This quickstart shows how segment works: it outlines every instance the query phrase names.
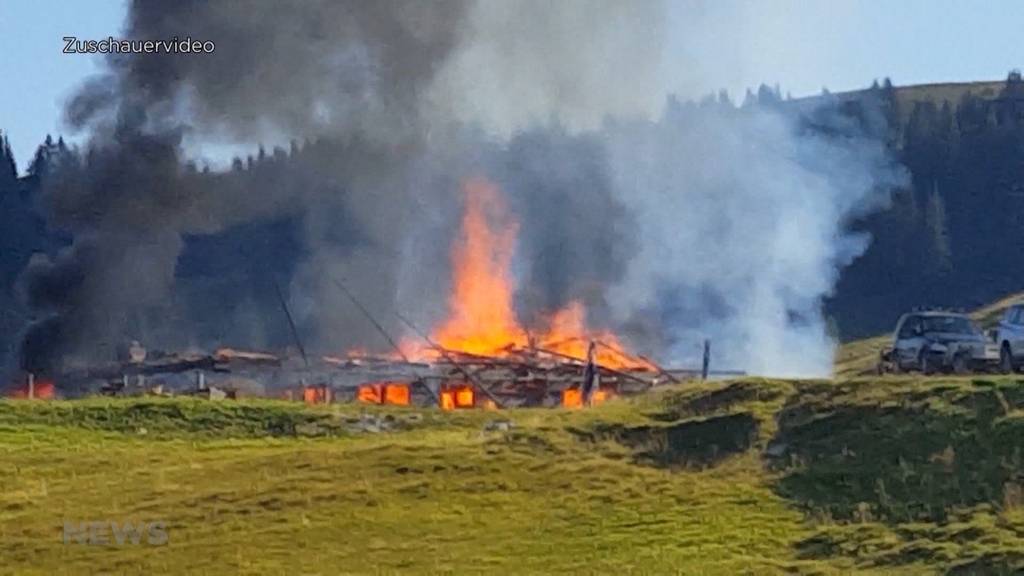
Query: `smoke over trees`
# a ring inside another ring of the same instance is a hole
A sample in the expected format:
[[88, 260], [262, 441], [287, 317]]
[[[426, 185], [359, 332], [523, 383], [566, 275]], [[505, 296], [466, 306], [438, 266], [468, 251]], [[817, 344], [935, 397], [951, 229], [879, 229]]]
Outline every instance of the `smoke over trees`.
[[[106, 74], [86, 84], [67, 104], [67, 124], [87, 136], [81, 148], [53, 155], [39, 175], [38, 200], [51, 230], [68, 236], [67, 246], [38, 253], [19, 276], [34, 321], [24, 341], [23, 367], [45, 371], [71, 362], [110, 357], [118, 343], [136, 338], [158, 348], [289, 345], [271, 286], [281, 283], [310, 349], [337, 352], [354, 346], [381, 348], [378, 336], [333, 284], [341, 277], [386, 321], [399, 309], [426, 326], [445, 313], [450, 247], [458, 220], [461, 182], [480, 174], [499, 185], [521, 226], [515, 261], [519, 311], [526, 322], [577, 298], [587, 304], [594, 323], [611, 327], [669, 361], [687, 359], [686, 344], [709, 334], [729, 340], [728, 362], [769, 373], [823, 373], [831, 357], [820, 309], [841, 268], [864, 250], [867, 239], [845, 235], [847, 223], [883, 202], [900, 175], [886, 154], [873, 114], [848, 114], [831, 101], [822, 109], [787, 108], [777, 90], [763, 88], [749, 106], [662, 104], [657, 61], [663, 29], [660, 4], [522, 3], [514, 14], [502, 4], [466, 1], [439, 2], [221, 2], [131, 3], [126, 30], [127, 37], [213, 39], [218, 49], [209, 55], [121, 55], [110, 58]], [[211, 145], [241, 145], [261, 152], [224, 170], [196, 170], [197, 151]], [[267, 151], [262, 142], [290, 146]]]

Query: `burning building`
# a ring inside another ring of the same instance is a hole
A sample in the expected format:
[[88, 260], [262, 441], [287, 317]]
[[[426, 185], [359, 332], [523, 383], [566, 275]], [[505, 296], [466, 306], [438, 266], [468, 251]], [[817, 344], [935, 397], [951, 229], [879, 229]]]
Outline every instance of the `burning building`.
[[310, 404], [328, 403], [338, 398], [373, 404], [403, 405], [433, 403], [444, 409], [560, 404], [571, 408], [601, 401], [611, 395], [642, 391], [660, 383], [670, 382], [694, 371], [666, 371], [644, 357], [631, 354], [612, 331], [589, 329], [584, 305], [576, 300], [546, 317], [534, 331], [522, 325], [514, 308], [515, 280], [511, 270], [518, 229], [498, 187], [480, 176], [467, 180], [463, 186], [464, 209], [457, 238], [451, 248], [452, 289], [446, 316], [426, 334], [409, 324], [411, 334], [394, 341], [358, 298], [339, 282], [339, 288], [352, 296], [352, 304], [360, 308], [394, 347], [390, 352], [375, 355], [353, 349], [342, 355], [309, 359], [298, 341], [300, 354], [283, 355], [221, 348], [210, 354], [150, 353], [136, 341], [122, 350], [119, 361], [58, 372], [55, 376], [67, 390], [127, 394], [151, 391], [203, 394], [211, 398], [244, 394], [278, 396], [281, 390]]

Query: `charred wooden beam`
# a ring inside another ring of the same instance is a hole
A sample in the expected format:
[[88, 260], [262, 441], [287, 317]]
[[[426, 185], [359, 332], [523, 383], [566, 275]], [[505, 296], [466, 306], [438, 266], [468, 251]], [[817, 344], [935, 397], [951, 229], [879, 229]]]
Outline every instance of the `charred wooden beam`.
[[[639, 383], [649, 386], [650, 382], [641, 378], [625, 372], [598, 364], [597, 365], [599, 369], [619, 376], [623, 378], [632, 380]], [[579, 366], [583, 366], [587, 361], [570, 355], [547, 349], [539, 347], [535, 348], [540, 352], [563, 358], [580, 363]]]
[[661, 375], [665, 377], [674, 383], [680, 383], [680, 380], [665, 370], [652, 360], [644, 355], [637, 354], [635, 357], [616, 347], [598, 340], [597, 344], [627, 360], [634, 361], [638, 359], [652, 368]]
[[288, 307], [282, 291], [276, 278], [272, 278], [276, 294], [286, 317], [291, 333], [300, 353], [306, 368], [309, 369], [309, 362], [295, 323]]
[[409, 359], [395, 340], [389, 334], [384, 328], [373, 316], [370, 312], [341, 281], [336, 278], [331, 278], [332, 281], [375, 328], [404, 361], [408, 363]]

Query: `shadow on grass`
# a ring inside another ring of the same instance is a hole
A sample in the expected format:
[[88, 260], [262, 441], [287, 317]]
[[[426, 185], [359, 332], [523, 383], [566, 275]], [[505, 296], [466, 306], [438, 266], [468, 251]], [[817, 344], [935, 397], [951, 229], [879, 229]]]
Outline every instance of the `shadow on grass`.
[[768, 402], [780, 399], [787, 393], [787, 387], [779, 383], [765, 380], [750, 379], [731, 382], [723, 386], [706, 390], [694, 390], [684, 389], [666, 395], [660, 410], [649, 415], [654, 420], [673, 421], [696, 416], [708, 416], [737, 411], [753, 402]]
[[612, 439], [632, 449], [637, 462], [667, 468], [701, 468], [713, 466], [730, 456], [744, 452], [750, 448], [757, 437], [759, 426], [757, 419], [750, 413], [742, 412], [721, 416], [688, 420], [671, 424], [631, 426], [621, 425], [599, 425], [590, 435], [590, 439]]

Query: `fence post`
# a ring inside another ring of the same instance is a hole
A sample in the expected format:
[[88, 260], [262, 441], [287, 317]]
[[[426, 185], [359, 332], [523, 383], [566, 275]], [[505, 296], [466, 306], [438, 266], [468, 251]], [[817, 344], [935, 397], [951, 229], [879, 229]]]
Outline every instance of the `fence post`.
[[701, 377], [701, 381], [706, 381], [708, 377], [709, 373], [710, 359], [710, 348], [711, 344], [710, 339], [705, 339], [703, 349], [703, 357]]

